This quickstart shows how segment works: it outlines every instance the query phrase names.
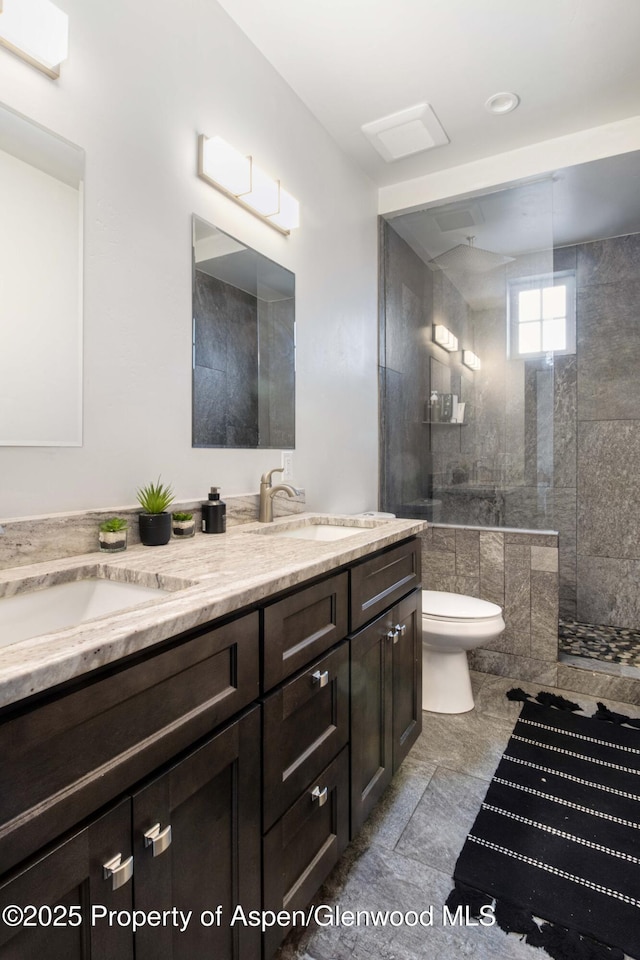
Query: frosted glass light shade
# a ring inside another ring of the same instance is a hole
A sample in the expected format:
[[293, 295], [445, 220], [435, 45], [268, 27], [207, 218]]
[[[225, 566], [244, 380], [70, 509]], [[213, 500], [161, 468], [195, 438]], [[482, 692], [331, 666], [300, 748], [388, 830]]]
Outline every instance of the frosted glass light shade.
[[68, 57], [68, 16], [49, 0], [0, 0], [0, 43], [51, 77], [59, 77], [59, 66]]
[[456, 352], [458, 349], [458, 338], [445, 326], [441, 324], [434, 324], [433, 331], [433, 338], [435, 342], [449, 352]]
[[281, 187], [280, 182], [267, 175], [254, 161], [252, 157], [241, 153], [219, 136], [209, 138], [200, 134], [198, 141], [198, 175], [203, 179], [281, 233], [288, 235], [292, 229], [299, 225], [299, 203], [293, 196]]
[[237, 195], [247, 193], [251, 188], [251, 158], [242, 154], [220, 137], [216, 136], [212, 138], [202, 138], [202, 171], [205, 176], [231, 193]]
[[480, 360], [478, 356], [470, 350], [463, 350], [462, 363], [472, 370], [479, 370], [481, 366]]
[[280, 190], [280, 208], [279, 212], [270, 216], [269, 221], [287, 230], [296, 229], [299, 225], [299, 202], [289, 193], [281, 187]]
[[280, 182], [271, 178], [256, 164], [252, 160], [251, 165], [251, 183], [248, 191], [239, 192], [241, 200], [263, 216], [267, 217], [278, 213], [280, 208]]

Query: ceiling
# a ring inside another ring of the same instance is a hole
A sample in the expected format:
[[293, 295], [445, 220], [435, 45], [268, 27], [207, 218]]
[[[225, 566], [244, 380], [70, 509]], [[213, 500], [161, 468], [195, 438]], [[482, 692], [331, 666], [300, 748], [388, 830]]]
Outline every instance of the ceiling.
[[[464, 0], [268, 0], [219, 0], [221, 5], [284, 78], [348, 156], [379, 186], [384, 186], [548, 139], [640, 114], [640, 1], [632, 0]], [[362, 132], [361, 126], [423, 102], [430, 104], [451, 142], [392, 162], [382, 159]], [[484, 110], [485, 100], [499, 91], [512, 91], [520, 97], [520, 105], [514, 112], [498, 117]]]

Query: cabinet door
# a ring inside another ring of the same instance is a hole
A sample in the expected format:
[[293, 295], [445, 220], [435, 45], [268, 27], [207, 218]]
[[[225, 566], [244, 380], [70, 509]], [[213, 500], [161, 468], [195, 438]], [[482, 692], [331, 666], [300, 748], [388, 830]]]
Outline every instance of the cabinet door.
[[355, 836], [391, 780], [393, 768], [392, 719], [392, 657], [390, 636], [394, 628], [393, 609], [378, 619], [351, 638], [351, 837]]
[[[133, 960], [133, 937], [130, 928], [108, 923], [108, 919], [100, 914], [92, 922], [89, 903], [98, 905], [108, 911], [131, 911], [133, 904], [132, 883], [127, 878], [130, 868], [130, 802], [128, 798], [105, 815], [77, 833], [31, 865], [4, 882], [0, 887], [0, 910], [9, 905], [40, 907], [38, 916], [30, 919], [37, 925], [12, 928], [0, 923], [0, 955], [3, 960], [89, 960]], [[116, 879], [105, 877], [104, 867], [119, 854], [125, 868]]]
[[404, 599], [393, 608], [393, 634], [391, 642], [392, 654], [393, 700], [393, 772], [396, 772], [422, 730], [422, 658], [421, 591], [418, 590]]
[[422, 682], [421, 625], [421, 590], [416, 590], [351, 638], [351, 837], [355, 836], [379, 799], [422, 729], [421, 691]]
[[209, 960], [214, 957], [218, 960], [260, 960], [260, 929], [230, 925], [234, 910], [239, 903], [246, 911], [260, 907], [260, 711], [257, 707], [200, 746], [133, 797], [134, 850], [136, 861], [135, 901], [137, 909], [193, 911], [183, 933], [179, 916], [167, 926], [144, 927], [136, 932], [136, 960]]

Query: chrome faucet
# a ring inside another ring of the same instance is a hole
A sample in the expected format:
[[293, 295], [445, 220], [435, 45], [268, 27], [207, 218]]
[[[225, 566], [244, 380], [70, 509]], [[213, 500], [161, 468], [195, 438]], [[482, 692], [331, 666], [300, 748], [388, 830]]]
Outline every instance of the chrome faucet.
[[290, 497], [300, 494], [300, 490], [284, 483], [278, 484], [272, 487], [272, 474], [284, 471], [284, 467], [271, 469], [261, 476], [260, 489], [259, 522], [267, 523], [273, 521], [273, 497], [280, 492], [284, 492]]

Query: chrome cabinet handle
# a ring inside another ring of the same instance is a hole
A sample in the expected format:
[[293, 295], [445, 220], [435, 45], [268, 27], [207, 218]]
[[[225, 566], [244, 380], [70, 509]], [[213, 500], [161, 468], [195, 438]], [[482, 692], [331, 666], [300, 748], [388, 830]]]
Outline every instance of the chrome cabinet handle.
[[393, 640], [394, 643], [397, 642], [398, 636], [397, 628], [388, 631], [386, 635], [387, 638]]
[[319, 670], [313, 673], [311, 677], [313, 683], [318, 685], [321, 688], [326, 686], [329, 682], [329, 671], [320, 672]]
[[406, 635], [407, 628], [406, 624], [396, 624], [395, 629], [397, 633], [398, 634], [402, 636]]
[[126, 884], [131, 878], [133, 874], [133, 856], [129, 856], [126, 860], [122, 861], [122, 856], [119, 852], [110, 860], [103, 864], [103, 879], [112, 879], [112, 885], [111, 889], [114, 891]]
[[163, 831], [159, 822], [144, 833], [144, 843], [145, 847], [151, 847], [153, 857], [157, 857], [168, 849], [172, 841], [172, 829], [170, 824]]
[[326, 803], [328, 794], [328, 788], [326, 787], [321, 790], [317, 785], [313, 790], [311, 794], [312, 799], [318, 801], [318, 805], [321, 807]]

